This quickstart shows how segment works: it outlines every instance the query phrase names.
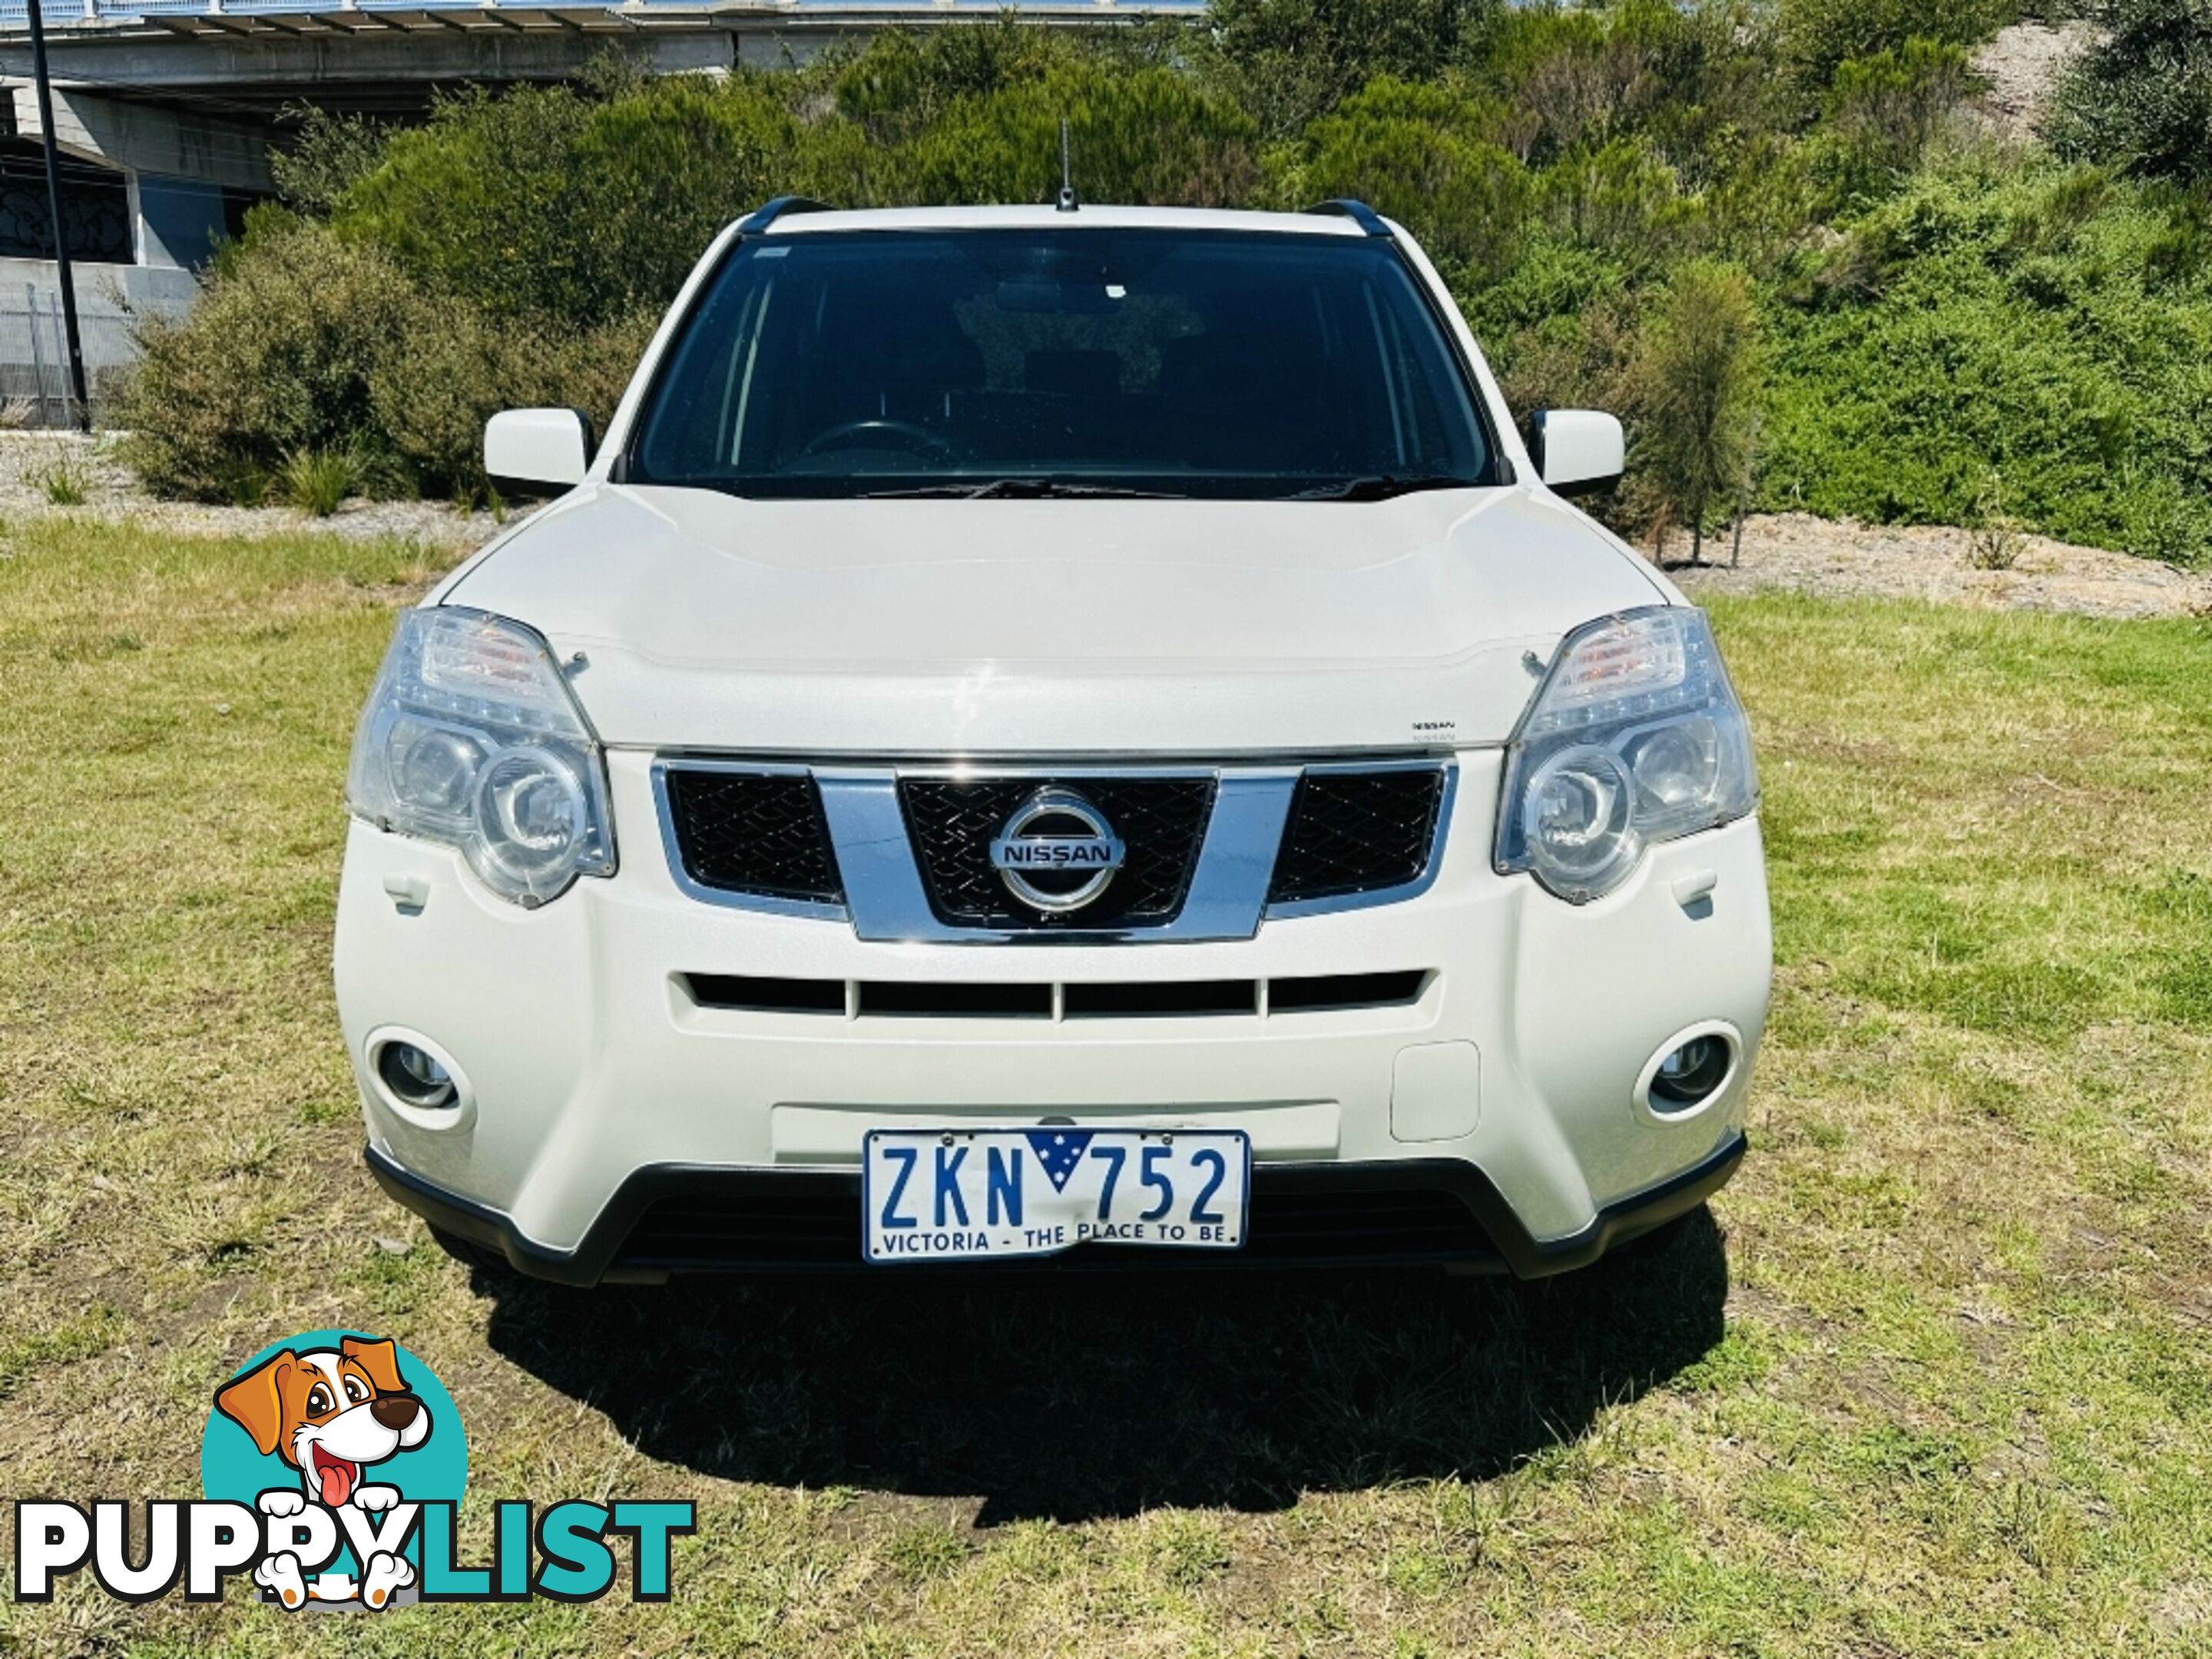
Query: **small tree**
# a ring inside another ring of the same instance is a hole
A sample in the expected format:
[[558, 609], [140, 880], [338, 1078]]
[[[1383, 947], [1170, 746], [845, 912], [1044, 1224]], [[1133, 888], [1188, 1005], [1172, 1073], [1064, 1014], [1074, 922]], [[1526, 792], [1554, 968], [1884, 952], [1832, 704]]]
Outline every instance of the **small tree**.
[[1702, 562], [1702, 533], [1709, 514], [1724, 502], [1740, 505], [1747, 493], [1755, 439], [1761, 352], [1759, 321], [1744, 273], [1718, 263], [1697, 260], [1678, 270], [1646, 324], [1632, 369], [1632, 401], [1639, 422], [1636, 453], [1646, 486], [1656, 494], [1667, 518], [1689, 525], [1692, 538], [1692, 564]]

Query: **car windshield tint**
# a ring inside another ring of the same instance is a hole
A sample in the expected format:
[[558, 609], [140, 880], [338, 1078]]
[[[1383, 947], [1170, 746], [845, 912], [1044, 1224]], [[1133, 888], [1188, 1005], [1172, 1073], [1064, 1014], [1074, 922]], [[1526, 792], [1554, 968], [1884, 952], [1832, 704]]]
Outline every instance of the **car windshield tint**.
[[1387, 240], [1327, 234], [1054, 228], [1050, 230], [796, 234], [742, 242], [701, 295], [659, 379], [627, 464], [629, 481], [714, 488], [747, 495], [1148, 494], [1238, 498], [1358, 498], [1491, 481], [1491, 451], [1458, 361], [1407, 267]]

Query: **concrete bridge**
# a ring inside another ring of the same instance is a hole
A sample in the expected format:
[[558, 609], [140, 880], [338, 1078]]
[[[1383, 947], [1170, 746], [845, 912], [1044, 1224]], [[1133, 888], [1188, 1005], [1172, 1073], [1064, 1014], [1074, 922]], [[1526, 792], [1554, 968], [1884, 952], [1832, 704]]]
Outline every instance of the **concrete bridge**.
[[[63, 212], [93, 379], [131, 356], [127, 313], [182, 310], [217, 241], [239, 231], [246, 210], [273, 191], [267, 158], [283, 110], [302, 105], [399, 118], [422, 113], [441, 87], [567, 80], [612, 44], [657, 71], [707, 73], [802, 60], [833, 44], [888, 27], [986, 21], [1008, 10], [1040, 23], [1073, 28], [1204, 13], [1206, 0], [622, 0], [617, 4], [548, 4], [532, 0], [406, 4], [375, 0], [45, 0], [43, 10], [63, 170]], [[59, 377], [51, 244], [24, 0], [0, 0], [0, 419], [58, 420]]]

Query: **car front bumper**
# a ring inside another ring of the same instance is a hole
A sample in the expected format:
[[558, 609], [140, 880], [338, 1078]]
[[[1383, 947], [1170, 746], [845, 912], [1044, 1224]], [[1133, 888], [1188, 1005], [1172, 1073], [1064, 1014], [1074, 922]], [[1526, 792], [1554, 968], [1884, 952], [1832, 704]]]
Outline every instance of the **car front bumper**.
[[[1468, 750], [1434, 884], [1403, 903], [1267, 922], [1250, 940], [1151, 945], [870, 943], [838, 921], [707, 905], [681, 891], [654, 836], [649, 756], [618, 750], [609, 763], [623, 866], [531, 912], [488, 896], [449, 849], [353, 824], [340, 896], [336, 970], [341, 1019], [365, 1104], [372, 1170], [398, 1201], [534, 1273], [573, 1283], [701, 1269], [859, 1266], [858, 1151], [868, 1127], [1086, 1123], [1243, 1128], [1256, 1161], [1249, 1261], [1430, 1261], [1531, 1275], [1581, 1265], [1620, 1238], [1696, 1206], [1741, 1158], [1744, 1098], [1767, 1006], [1771, 943], [1757, 819], [1655, 848], [1621, 890], [1576, 908], [1489, 864], [1498, 755]], [[870, 1015], [857, 997], [839, 1012], [761, 1012], [702, 1001], [696, 976], [738, 975], [859, 984], [1123, 986], [1403, 974], [1417, 969], [1419, 994], [1380, 1006], [1081, 1019]], [[1739, 1049], [1729, 1082], [1692, 1111], [1662, 1115], [1637, 1099], [1638, 1083], [1685, 1032], [1723, 1030]], [[395, 1103], [372, 1074], [373, 1048], [397, 1031], [451, 1057], [465, 1088], [459, 1109], [428, 1114]], [[1067, 1265], [1163, 1266], [1162, 1252], [1089, 1246]]]

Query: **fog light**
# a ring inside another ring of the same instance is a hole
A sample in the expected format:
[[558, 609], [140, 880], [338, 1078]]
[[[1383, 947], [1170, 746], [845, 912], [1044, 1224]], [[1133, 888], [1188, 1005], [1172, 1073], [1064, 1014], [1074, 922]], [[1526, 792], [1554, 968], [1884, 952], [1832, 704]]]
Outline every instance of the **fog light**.
[[1654, 1110], [1661, 1113], [1685, 1111], [1706, 1101], [1727, 1079], [1733, 1060], [1732, 1045], [1723, 1035], [1709, 1034], [1687, 1041], [1662, 1058], [1649, 1085], [1650, 1103]]
[[382, 1044], [375, 1057], [379, 1078], [400, 1103], [422, 1110], [449, 1109], [459, 1103], [459, 1089], [444, 1065], [424, 1049], [401, 1040]]

